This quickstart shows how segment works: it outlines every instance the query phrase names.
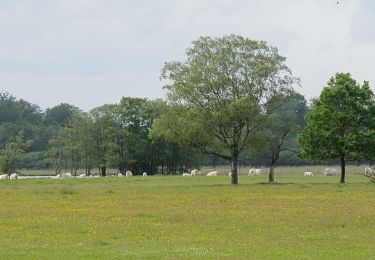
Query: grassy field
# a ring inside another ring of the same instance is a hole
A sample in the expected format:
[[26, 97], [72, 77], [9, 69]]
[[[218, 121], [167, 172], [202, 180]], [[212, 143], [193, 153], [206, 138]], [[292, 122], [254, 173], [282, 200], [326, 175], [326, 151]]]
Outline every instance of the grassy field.
[[258, 177], [240, 176], [238, 186], [230, 186], [229, 176], [208, 177], [204, 176], [194, 177], [166, 176], [90, 179], [32, 179], [0, 181], [0, 259], [174, 259], [334, 259], [370, 259], [375, 257], [375, 186], [363, 177], [349, 174], [346, 185], [338, 185], [339, 177], [327, 177], [317, 174], [313, 177], [303, 177], [303, 168], [291, 170], [289, 174], [278, 169], [277, 184], [272, 185], [266, 184], [267, 176], [263, 175]]

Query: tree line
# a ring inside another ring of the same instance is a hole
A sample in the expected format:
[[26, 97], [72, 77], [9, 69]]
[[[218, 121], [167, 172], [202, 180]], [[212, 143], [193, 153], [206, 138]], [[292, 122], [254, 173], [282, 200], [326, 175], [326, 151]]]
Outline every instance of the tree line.
[[165, 101], [123, 97], [118, 104], [107, 104], [85, 112], [72, 105], [61, 104], [42, 112], [38, 106], [23, 100], [17, 100], [9, 94], [3, 92], [0, 97], [0, 109], [5, 112], [0, 115], [0, 165], [3, 172], [13, 170], [17, 167], [54, 168], [57, 173], [66, 170], [76, 173], [78, 169], [84, 168], [88, 176], [94, 168], [104, 177], [108, 167], [115, 167], [121, 172], [126, 171], [171, 174], [186, 171], [194, 167], [227, 163], [231, 165], [231, 184], [238, 184], [238, 164], [269, 166], [269, 182], [275, 182], [274, 169], [279, 162], [289, 165], [310, 163], [314, 161], [339, 161], [342, 167], [341, 182], [345, 182], [345, 165], [347, 161], [373, 160], [374, 156], [375, 128], [374, 95], [367, 82], [360, 86], [348, 73], [338, 73], [330, 79], [319, 97], [312, 100], [310, 107], [305, 98], [295, 90], [300, 83], [286, 64], [286, 58], [280, 55], [277, 49], [262, 41], [256, 41], [233, 35], [218, 38], [201, 37], [193, 42], [186, 52], [186, 60], [167, 62], [162, 69], [161, 77], [167, 97]]

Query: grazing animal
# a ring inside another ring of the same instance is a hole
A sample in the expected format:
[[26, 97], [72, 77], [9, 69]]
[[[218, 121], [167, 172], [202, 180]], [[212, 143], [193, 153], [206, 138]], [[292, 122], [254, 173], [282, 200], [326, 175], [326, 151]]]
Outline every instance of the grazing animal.
[[365, 175], [368, 176], [372, 176], [374, 171], [372, 168], [368, 167], [366, 167], [365, 170]]
[[232, 172], [230, 172], [232, 171], [228, 172], [228, 176], [232, 176]]
[[76, 177], [79, 178], [86, 178], [87, 177], [86, 174], [82, 173], [84, 174], [80, 174], [79, 176]]
[[10, 175], [9, 179], [18, 179], [18, 174], [16, 173], [14, 173]]
[[61, 174], [57, 174], [56, 177], [57, 178], [62, 178], [62, 175]]
[[323, 170], [323, 174], [326, 176], [334, 176], [339, 174], [337, 169], [333, 168], [326, 168]]
[[118, 173], [117, 176], [118, 177], [123, 177], [123, 174], [122, 173]]
[[252, 176], [260, 176], [261, 174], [261, 169], [257, 168], [252, 168], [249, 170], [249, 174], [247, 175]]
[[146, 172], [143, 172], [143, 177], [147, 177], [148, 176]]
[[126, 171], [126, 177], [130, 177], [133, 176], [132, 172], [130, 171]]
[[0, 179], [5, 179], [3, 180], [8, 179], [9, 179], [9, 175], [7, 174], [2, 174], [4, 175], [0, 175]]
[[63, 178], [71, 178], [72, 176], [72, 174], [70, 173], [62, 173], [61, 176]]
[[313, 176], [313, 173], [311, 172], [306, 172], [305, 171], [304, 176]]
[[198, 169], [193, 169], [191, 172], [191, 176], [198, 176], [200, 173]]
[[217, 176], [218, 172], [219, 171], [214, 171], [207, 173], [207, 176]]
[[182, 176], [184, 177], [189, 176], [193, 176], [191, 174], [187, 173], [183, 173]]

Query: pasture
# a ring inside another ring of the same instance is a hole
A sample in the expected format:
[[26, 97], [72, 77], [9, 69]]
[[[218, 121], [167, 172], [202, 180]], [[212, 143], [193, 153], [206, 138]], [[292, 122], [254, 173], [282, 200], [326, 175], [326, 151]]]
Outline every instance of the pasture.
[[375, 186], [363, 177], [349, 173], [346, 185], [338, 185], [339, 176], [328, 177], [314, 173], [314, 177], [304, 177], [300, 169], [280, 169], [276, 173], [277, 184], [266, 184], [267, 177], [264, 171], [261, 176], [246, 176], [243, 168], [238, 186], [231, 186], [229, 178], [223, 171], [221, 176], [213, 177], [202, 176], [194, 177], [166, 176], [90, 179], [29, 179], [0, 181], [0, 259], [73, 259], [217, 259], [286, 259], [290, 258], [305, 259], [369, 259], [375, 257]]

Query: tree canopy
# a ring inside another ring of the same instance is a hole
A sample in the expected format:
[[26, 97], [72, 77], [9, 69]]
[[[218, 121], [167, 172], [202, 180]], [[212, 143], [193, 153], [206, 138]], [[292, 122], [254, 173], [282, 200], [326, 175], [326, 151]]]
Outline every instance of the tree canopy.
[[183, 62], [167, 62], [162, 70], [161, 78], [166, 81], [164, 88], [167, 92], [168, 104], [161, 116], [154, 124], [154, 130], [174, 140], [194, 146], [202, 151], [231, 161], [232, 179], [232, 184], [238, 184], [237, 171], [237, 164], [240, 153], [248, 148], [254, 140], [251, 135], [260, 125], [265, 114], [265, 103], [274, 95], [289, 91], [296, 80], [285, 63], [286, 58], [279, 54], [277, 49], [262, 41], [256, 41], [234, 35], [230, 35], [219, 38], [202, 37], [192, 43], [192, 46], [186, 50], [187, 59]]
[[338, 73], [328, 81], [327, 85], [323, 90], [319, 98], [313, 100], [312, 106], [306, 117], [307, 121], [307, 126], [299, 134], [298, 139], [304, 150], [303, 155], [308, 158], [321, 160], [340, 159], [341, 165], [341, 183], [345, 183], [345, 165], [347, 160], [359, 160], [365, 158], [370, 158], [374, 156], [375, 138], [375, 110], [374, 95], [370, 88], [369, 83], [365, 81], [362, 85], [358, 84], [349, 73]]

